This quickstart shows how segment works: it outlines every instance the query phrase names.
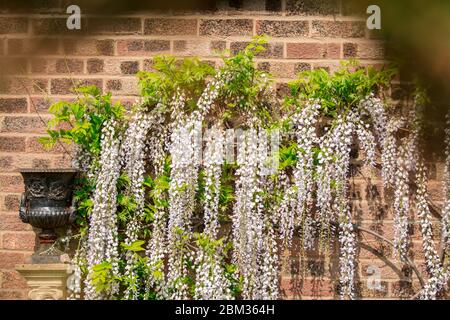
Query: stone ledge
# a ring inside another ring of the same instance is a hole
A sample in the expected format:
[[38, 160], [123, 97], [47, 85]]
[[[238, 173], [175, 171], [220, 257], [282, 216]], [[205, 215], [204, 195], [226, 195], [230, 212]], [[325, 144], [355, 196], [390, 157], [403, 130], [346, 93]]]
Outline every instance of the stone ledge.
[[66, 298], [67, 294], [67, 277], [71, 274], [70, 265], [66, 264], [22, 264], [16, 265], [15, 269], [25, 278], [30, 289], [28, 293], [28, 298], [32, 300], [60, 300]]

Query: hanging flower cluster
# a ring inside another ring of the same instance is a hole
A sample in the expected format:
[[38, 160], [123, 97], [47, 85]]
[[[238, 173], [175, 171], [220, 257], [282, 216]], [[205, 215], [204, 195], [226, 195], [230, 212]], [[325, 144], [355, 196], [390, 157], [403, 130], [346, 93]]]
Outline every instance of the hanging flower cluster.
[[427, 269], [430, 275], [436, 274], [442, 268], [438, 254], [434, 247], [432, 226], [431, 219], [431, 214], [428, 205], [427, 196], [426, 179], [426, 175], [425, 170], [423, 162], [419, 167], [416, 174], [416, 187], [417, 185], [416, 199], [417, 215], [420, 220], [420, 224], [423, 242], [423, 245], [427, 267]]
[[169, 296], [169, 298], [176, 299], [186, 299], [188, 296], [188, 286], [182, 281], [187, 275], [187, 259], [189, 259], [179, 244], [186, 232], [190, 232], [191, 228], [191, 220], [195, 207], [195, 198], [199, 167], [201, 159], [202, 122], [189, 119], [184, 123], [180, 123], [174, 130], [171, 135], [170, 147], [171, 163], [171, 177], [169, 193], [169, 197], [170, 205], [169, 209], [167, 246], [169, 255], [167, 280], [168, 286], [175, 289]]
[[[419, 299], [432, 300], [436, 299], [438, 294], [446, 287], [450, 278], [450, 268], [444, 266], [435, 248], [433, 240], [433, 235], [431, 219], [431, 215], [427, 198], [427, 182], [424, 164], [420, 163], [417, 170], [416, 177], [416, 187], [417, 185], [416, 200], [417, 214], [420, 220], [421, 231], [427, 269], [430, 277], [420, 293]], [[446, 135], [445, 139], [446, 141], [444, 177], [444, 199], [442, 221], [442, 239], [444, 254], [446, 249], [446, 241], [448, 241], [448, 220], [449, 200], [448, 189], [449, 181], [448, 176], [450, 132], [448, 128], [444, 131]], [[447, 126], [449, 123], [449, 115], [447, 115]]]
[[224, 162], [224, 133], [219, 129], [215, 127], [209, 130], [206, 142], [206, 148], [204, 154], [204, 159], [203, 163], [205, 170], [205, 192], [204, 215], [205, 226], [204, 231], [211, 238], [216, 239], [218, 234], [219, 226], [218, 216], [219, 212], [219, 204], [221, 168]]
[[331, 153], [336, 155], [336, 159], [333, 167], [333, 172], [332, 179], [336, 181], [335, 198], [332, 207], [339, 224], [340, 264], [340, 291], [341, 297], [345, 297], [354, 298], [354, 282], [356, 263], [355, 259], [356, 249], [356, 237], [351, 218], [351, 212], [349, 207], [347, 179], [349, 171], [350, 161], [350, 155], [352, 140], [352, 136], [355, 129], [355, 122], [358, 116], [354, 113], [350, 112], [345, 119], [339, 116], [335, 128], [329, 132], [330, 136], [325, 141], [327, 148]]
[[313, 149], [316, 145], [317, 141], [316, 130], [316, 123], [319, 112], [320, 106], [316, 104], [312, 103], [303, 108], [299, 113], [292, 116], [292, 122], [296, 140], [298, 153], [297, 154], [297, 162], [293, 172], [294, 184], [286, 191], [286, 195], [279, 209], [281, 229], [281, 236], [290, 246], [292, 239], [294, 230], [294, 226], [298, 224], [296, 220], [300, 221], [303, 228], [303, 244], [306, 249], [311, 249], [313, 245], [313, 229], [311, 224], [313, 219], [310, 214], [313, 202], [313, 185], [314, 187], [313, 172], [314, 168], [313, 161]]
[[236, 203], [233, 209], [233, 243], [235, 248], [233, 258], [244, 278], [243, 296], [247, 299], [275, 299], [278, 294], [278, 285], [276, 247], [273, 233], [270, 229], [271, 224], [265, 217], [265, 211], [263, 194], [266, 190], [266, 184], [269, 156], [267, 136], [262, 130], [251, 128], [243, 132], [238, 138], [237, 162], [238, 166], [236, 173], [238, 177], [236, 183]]
[[204, 234], [200, 236], [198, 241], [199, 247], [196, 253], [195, 263], [196, 275], [196, 281], [194, 297], [196, 299], [209, 300], [214, 299], [232, 299], [230, 288], [231, 284], [224, 274], [223, 267], [223, 260], [220, 249], [210, 244], [217, 241], [219, 228], [219, 202], [220, 190], [221, 168], [224, 162], [224, 133], [218, 127], [213, 127], [208, 132], [206, 139], [206, 145], [203, 164], [205, 172], [205, 181], [204, 219]]
[[[143, 185], [146, 168], [146, 153], [145, 155], [146, 138], [152, 122], [148, 115], [138, 112], [130, 122], [129, 126], [125, 132], [124, 139], [121, 149], [121, 157], [122, 165], [126, 174], [130, 181], [129, 186], [127, 190], [134, 204], [134, 209], [132, 215], [127, 224], [125, 234], [125, 239], [124, 243], [129, 246], [137, 240], [142, 227], [143, 214], [145, 203], [145, 191]], [[137, 287], [138, 277], [133, 267], [136, 262], [136, 257], [131, 251], [127, 251], [125, 258], [126, 262], [124, 275], [127, 277], [130, 285], [126, 288], [125, 296], [131, 299], [138, 299], [138, 289]]]
[[[381, 100], [371, 95], [360, 103], [364, 109], [372, 118], [375, 130], [378, 134], [381, 151], [382, 168], [381, 173], [385, 188], [390, 187], [394, 189], [394, 242], [395, 254], [404, 262], [406, 261], [410, 244], [409, 234], [410, 202], [411, 193], [410, 189], [409, 172], [414, 170], [414, 165], [416, 161], [416, 156], [417, 132], [413, 131], [410, 135], [398, 141], [396, 135], [399, 129], [407, 123], [405, 119], [388, 119]], [[411, 122], [415, 122], [415, 114], [413, 111], [410, 116]], [[370, 153], [374, 155], [374, 150], [372, 146], [370, 151], [366, 151], [366, 154]], [[369, 138], [371, 146], [374, 138]]]
[[106, 261], [111, 264], [111, 272], [114, 276], [119, 274], [118, 233], [116, 216], [117, 206], [117, 181], [120, 175], [120, 148], [121, 138], [116, 129], [117, 123], [113, 120], [107, 122], [103, 128], [101, 145], [102, 151], [100, 161], [100, 169], [97, 178], [97, 182], [93, 199], [93, 209], [90, 219], [90, 227], [88, 233], [87, 248], [86, 252], [88, 272], [85, 283], [85, 295], [87, 299], [100, 299], [114, 296], [118, 290], [118, 284], [113, 281], [109, 287], [100, 294], [92, 284], [92, 274], [94, 266]]
[[402, 261], [406, 261], [409, 247], [409, 230], [410, 205], [409, 174], [406, 164], [406, 146], [401, 144], [398, 156], [397, 171], [395, 178], [394, 211], [395, 212], [394, 221], [395, 228], [394, 241], [395, 253], [399, 256]]

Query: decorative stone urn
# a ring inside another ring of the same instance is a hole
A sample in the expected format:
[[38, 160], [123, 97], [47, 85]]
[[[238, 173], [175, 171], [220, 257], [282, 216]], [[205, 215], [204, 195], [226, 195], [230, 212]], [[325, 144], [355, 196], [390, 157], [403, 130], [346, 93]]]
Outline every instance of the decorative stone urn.
[[31, 257], [29, 264], [16, 265], [16, 269], [26, 280], [29, 287], [28, 298], [34, 300], [54, 300], [65, 299], [67, 292], [67, 279], [71, 273], [71, 269], [68, 263], [69, 256], [56, 247], [55, 243], [57, 236], [55, 229], [69, 225], [74, 221], [75, 214], [72, 200], [75, 176], [77, 171], [73, 169], [25, 169], [20, 171], [24, 179], [25, 191], [22, 195], [20, 203], [19, 216], [24, 223], [28, 223], [42, 231], [38, 235], [40, 244], [38, 249]]
[[20, 205], [19, 214], [22, 221], [42, 230], [38, 236], [40, 244], [38, 251], [32, 257], [33, 262], [38, 263], [52, 263], [59, 262], [59, 258], [55, 259], [50, 258], [58, 256], [62, 253], [52, 245], [58, 240], [54, 229], [71, 224], [75, 217], [72, 202], [72, 196], [74, 184], [74, 179], [77, 171], [73, 169], [25, 169], [20, 171], [23, 177], [25, 186], [25, 191], [22, 195]]

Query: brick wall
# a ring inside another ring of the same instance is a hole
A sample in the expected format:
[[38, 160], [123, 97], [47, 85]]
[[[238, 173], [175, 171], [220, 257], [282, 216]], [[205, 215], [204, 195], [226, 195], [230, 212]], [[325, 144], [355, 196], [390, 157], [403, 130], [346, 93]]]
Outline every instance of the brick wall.
[[[133, 75], [138, 71], [151, 69], [153, 55], [167, 53], [179, 56], [198, 56], [212, 63], [220, 62], [217, 51], [222, 49], [239, 50], [256, 34], [268, 34], [271, 38], [266, 51], [257, 58], [258, 66], [272, 72], [277, 79], [279, 91], [284, 93], [285, 83], [299, 71], [322, 67], [332, 72], [339, 65], [339, 60], [356, 57], [364, 64], [383, 64], [385, 57], [385, 46], [377, 34], [368, 31], [365, 27], [364, 8], [355, 11], [346, 1], [300, 0], [254, 1], [218, 1], [215, 10], [174, 12], [170, 14], [138, 11], [114, 16], [83, 15], [81, 31], [68, 31], [65, 26], [65, 6], [58, 6], [60, 1], [42, 1], [43, 5], [29, 11], [14, 11], [0, 7], [0, 169], [0, 299], [22, 299], [26, 297], [26, 286], [23, 280], [14, 270], [15, 264], [22, 263], [34, 250], [36, 243], [35, 233], [30, 226], [21, 222], [18, 217], [18, 201], [24, 185], [17, 169], [27, 167], [46, 168], [68, 166], [71, 159], [58, 148], [50, 152], [44, 150], [36, 140], [44, 133], [45, 122], [49, 117], [46, 111], [52, 101], [74, 98], [71, 88], [74, 83], [94, 84], [126, 103], [131, 103], [138, 92], [137, 78]], [[393, 259], [391, 248], [368, 234], [360, 234], [358, 277], [361, 296], [365, 298], [388, 298], [406, 297], [418, 288], [417, 278], [410, 278], [411, 272]], [[282, 286], [286, 298], [336, 298], [337, 257], [324, 258], [310, 251], [304, 259], [295, 252], [283, 255]], [[369, 187], [360, 175], [353, 179], [353, 204], [356, 221], [367, 228], [379, 231], [389, 239], [393, 238], [392, 213], [384, 204], [384, 195], [377, 178], [372, 177], [373, 186]], [[382, 290], [372, 290], [367, 287], [368, 269], [371, 265], [379, 267], [382, 279]], [[434, 163], [434, 181], [430, 183], [434, 200], [441, 201], [439, 179], [442, 174], [442, 166]], [[414, 248], [421, 248], [420, 235], [416, 225], [413, 229]], [[423, 253], [414, 250], [414, 259], [423, 271]], [[378, 192], [378, 196], [369, 195], [367, 189]]]

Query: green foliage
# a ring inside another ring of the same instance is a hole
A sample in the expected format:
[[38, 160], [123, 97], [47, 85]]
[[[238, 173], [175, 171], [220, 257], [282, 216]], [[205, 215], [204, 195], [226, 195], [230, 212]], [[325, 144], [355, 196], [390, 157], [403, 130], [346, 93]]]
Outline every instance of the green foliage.
[[92, 86], [76, 88], [74, 91], [81, 95], [74, 102], [61, 101], [50, 106], [49, 111], [54, 117], [48, 122], [48, 137], [43, 137], [39, 140], [46, 148], [51, 148], [59, 141], [66, 143], [75, 143], [90, 154], [97, 157], [100, 153], [101, 131], [106, 120], [113, 119], [122, 119], [124, 115], [124, 108], [120, 103], [112, 104], [110, 93], [102, 95], [99, 88]]
[[124, 243], [121, 244], [123, 249], [124, 249], [135, 253], [146, 250], [141, 246], [145, 244], [145, 241], [141, 240], [138, 240], [128, 245]]
[[279, 170], [284, 170], [289, 167], [294, 167], [298, 160], [297, 151], [298, 153], [298, 148], [296, 143], [291, 141], [288, 145], [284, 145], [280, 146], [279, 151]]
[[[193, 236], [196, 246], [203, 249], [204, 253], [212, 259], [217, 259], [217, 257], [226, 257], [232, 247], [232, 242], [227, 242], [225, 238], [220, 238], [216, 240], [211, 238], [207, 235], [203, 233], [194, 233]], [[229, 290], [230, 289], [233, 295], [236, 299], [242, 291], [243, 278], [238, 276], [237, 268], [236, 265], [226, 262], [226, 258], [221, 261], [221, 266], [225, 276], [229, 280], [230, 284]]]
[[305, 71], [298, 74], [297, 80], [289, 83], [291, 96], [286, 98], [286, 104], [301, 107], [307, 100], [312, 99], [317, 101], [321, 104], [323, 114], [335, 118], [338, 113], [349, 109], [355, 106], [368, 95], [373, 92], [379, 92], [384, 88], [388, 87], [392, 78], [396, 72], [394, 67], [383, 68], [382, 70], [378, 70], [371, 66], [366, 68], [360, 67], [356, 60], [350, 60], [341, 62], [341, 68], [332, 74], [321, 68], [309, 71]]
[[91, 277], [91, 282], [94, 286], [98, 292], [106, 291], [110, 289], [112, 284], [115, 277], [112, 273], [112, 264], [106, 261], [96, 265], [93, 267], [93, 271]]
[[234, 202], [235, 198], [234, 191], [235, 171], [238, 165], [231, 163], [226, 163], [222, 165], [222, 172], [220, 184], [219, 195], [219, 220], [223, 222], [230, 221], [229, 211], [231, 210], [231, 206]]
[[223, 121], [234, 120], [244, 114], [256, 115], [261, 120], [265, 123], [270, 121], [272, 111], [270, 102], [275, 102], [271, 97], [266, 95], [268, 89], [272, 83], [271, 77], [267, 72], [257, 69], [254, 59], [257, 55], [266, 50], [265, 46], [267, 43], [267, 37], [263, 36], [256, 36], [245, 48], [229, 58], [223, 56], [224, 66], [220, 69], [223, 74], [231, 75], [223, 90], [223, 108], [221, 116]]
[[75, 223], [79, 226], [81, 235], [84, 236], [87, 230], [87, 226], [88, 218], [91, 213], [93, 209], [93, 202], [91, 198], [91, 195], [94, 189], [94, 186], [86, 177], [82, 176], [77, 178], [76, 177], [74, 192], [73, 196], [76, 203], [76, 214]]
[[198, 58], [187, 58], [180, 60], [172, 56], [162, 55], [153, 57], [153, 63], [152, 67], [156, 72], [142, 71], [138, 73], [141, 89], [142, 96], [149, 98], [153, 105], [160, 102], [167, 106], [172, 99], [179, 89], [186, 95], [186, 99], [187, 109], [191, 111], [195, 109], [197, 101], [205, 87], [207, 78], [215, 74], [215, 69], [205, 62], [200, 61]]
[[[265, 50], [266, 38], [262, 36], [257, 36], [244, 49], [229, 57], [223, 56], [223, 65], [218, 71], [226, 80], [223, 88], [213, 88], [219, 91], [219, 96], [216, 100], [211, 111], [215, 122], [229, 123], [239, 121], [243, 117], [251, 117], [255, 115], [264, 123], [269, 123], [272, 116], [271, 104], [267, 99], [272, 97], [266, 94], [271, 83], [270, 75], [266, 72], [256, 68], [254, 58], [260, 53]], [[170, 105], [175, 95], [182, 93], [186, 99], [186, 105], [184, 110], [175, 110], [179, 112], [188, 113], [198, 109], [197, 102], [206, 85], [207, 81], [216, 75], [216, 71], [207, 63], [201, 61], [197, 58], [186, 58], [181, 60], [171, 56], [162, 55], [154, 57], [152, 67], [155, 71], [151, 72], [145, 71], [138, 73], [142, 95], [149, 100], [149, 105], [153, 106], [161, 102], [158, 112], [168, 115], [173, 112]]]

